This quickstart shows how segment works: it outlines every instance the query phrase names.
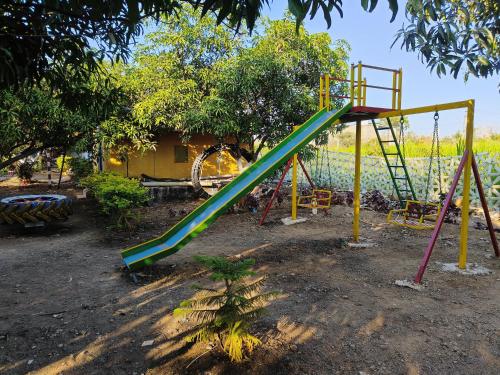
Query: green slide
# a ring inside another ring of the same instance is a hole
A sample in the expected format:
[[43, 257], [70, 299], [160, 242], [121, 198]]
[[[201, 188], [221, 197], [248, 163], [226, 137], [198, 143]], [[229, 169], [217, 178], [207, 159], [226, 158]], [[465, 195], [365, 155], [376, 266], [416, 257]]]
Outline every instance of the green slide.
[[193, 211], [169, 230], [159, 237], [124, 250], [122, 254], [125, 263], [129, 269], [137, 269], [150, 264], [164, 257], [174, 254], [195, 237], [229, 208], [249, 192], [302, 148], [351, 109], [350, 103], [338, 111], [328, 111], [324, 109], [316, 113], [299, 128], [282, 141], [278, 145], [249, 167], [231, 182]]

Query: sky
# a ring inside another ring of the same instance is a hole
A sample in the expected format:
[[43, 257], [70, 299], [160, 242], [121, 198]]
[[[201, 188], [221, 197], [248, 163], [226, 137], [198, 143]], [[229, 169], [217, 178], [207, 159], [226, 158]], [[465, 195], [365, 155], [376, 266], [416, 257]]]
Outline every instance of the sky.
[[[344, 18], [341, 18], [335, 10], [332, 14], [332, 27], [328, 29], [320, 9], [312, 21], [306, 19], [305, 26], [310, 33], [328, 32], [333, 39], [346, 39], [351, 47], [351, 64], [360, 61], [366, 64], [403, 69], [403, 81], [402, 108], [408, 108], [471, 99], [475, 99], [475, 121], [476, 135], [490, 129], [500, 134], [500, 95], [498, 89], [499, 76], [479, 79], [472, 77], [465, 83], [460, 75], [455, 79], [449, 75], [440, 78], [429, 70], [418, 58], [417, 54], [399, 49], [399, 43], [390, 48], [396, 33], [404, 21], [404, 11], [400, 11], [395, 21], [390, 23], [391, 13], [386, 2], [380, 2], [372, 14], [362, 9], [360, 0], [343, 1]], [[440, 113], [440, 134], [444, 136], [451, 135], [459, 131], [463, 131], [465, 110], [454, 110]], [[410, 116], [410, 131], [422, 135], [431, 135], [433, 126], [433, 114]], [[283, 0], [274, 0], [270, 9], [266, 7], [263, 13], [272, 19], [281, 19], [288, 3]], [[384, 75], [367, 73], [368, 84], [392, 85], [391, 78]], [[385, 102], [386, 98], [381, 96], [376, 89], [367, 93], [367, 105]]]

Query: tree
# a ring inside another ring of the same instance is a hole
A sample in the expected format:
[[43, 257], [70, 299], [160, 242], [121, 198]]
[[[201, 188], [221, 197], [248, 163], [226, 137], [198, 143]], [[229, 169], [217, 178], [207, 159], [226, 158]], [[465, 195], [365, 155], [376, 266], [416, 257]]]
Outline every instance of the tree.
[[[189, 10], [166, 28], [146, 36], [146, 43], [139, 47], [133, 65], [116, 67], [116, 76], [122, 89], [129, 93], [128, 115], [113, 117], [101, 125], [100, 132], [105, 145], [124, 157], [131, 148], [143, 151], [154, 147], [154, 137], [165, 131], [180, 131], [187, 141], [192, 134], [210, 134], [222, 141], [226, 136], [236, 136], [238, 143], [250, 145], [254, 159], [265, 145], [271, 147], [291, 132], [292, 126], [303, 122], [317, 110], [317, 88], [319, 75], [323, 72], [333, 73], [340, 77], [347, 73], [347, 60], [349, 48], [346, 42], [340, 40], [334, 44], [327, 33], [309, 34], [302, 26], [297, 34], [294, 23], [290, 18], [280, 21], [266, 21], [259, 33], [252, 38], [242, 35], [235, 37], [227, 27], [217, 26], [211, 16], [206, 16], [200, 23], [198, 13]], [[347, 88], [340, 84], [337, 88], [338, 94]]]
[[[302, 26], [296, 34], [294, 22], [289, 19], [277, 21], [266, 21], [262, 35], [255, 36], [250, 47], [241, 50], [239, 54], [221, 63], [223, 67], [215, 89], [211, 94], [205, 98], [200, 108], [190, 113], [189, 132], [210, 132], [219, 136], [230, 134], [235, 135], [240, 143], [249, 144], [255, 160], [264, 146], [272, 147], [289, 134], [293, 126], [301, 124], [317, 110], [318, 96], [317, 92], [318, 78], [321, 73], [329, 73], [342, 77], [347, 73], [347, 62], [349, 47], [345, 41], [338, 41], [334, 44], [327, 33], [309, 34]], [[339, 85], [334, 93], [344, 93], [345, 87]]]
[[123, 156], [131, 149], [142, 151], [155, 147], [154, 137], [166, 131], [179, 131], [187, 134], [189, 113], [196, 111], [204, 97], [210, 94], [220, 76], [219, 62], [233, 56], [241, 46], [241, 40], [232, 33], [227, 27], [215, 25], [215, 20], [210, 16], [200, 19], [200, 13], [185, 7], [175, 22], [168, 23], [165, 27], [147, 35], [144, 43], [139, 46], [134, 56], [134, 61], [130, 65], [119, 64], [114, 66], [113, 73], [118, 85], [128, 95], [128, 102], [121, 105], [124, 110], [112, 117], [101, 125], [100, 136], [107, 148], [111, 148]]
[[250, 269], [255, 263], [255, 259], [246, 259], [234, 262], [223, 257], [211, 256], [195, 256], [195, 260], [200, 263], [211, 272], [210, 279], [216, 282], [224, 282], [223, 290], [203, 287], [195, 285], [199, 292], [195, 298], [181, 302], [180, 306], [174, 310], [174, 316], [186, 316], [195, 320], [198, 324], [194, 327], [195, 333], [187, 337], [187, 341], [214, 342], [229, 356], [232, 361], [239, 362], [243, 360], [245, 351], [251, 353], [255, 347], [262, 342], [250, 333], [253, 324], [265, 311], [265, 304], [279, 295], [275, 292], [261, 293], [265, 278], [260, 278], [247, 284], [243, 279], [256, 274]]
[[[183, 5], [189, 5], [200, 10], [199, 17], [214, 13], [213, 21], [218, 25], [226, 22], [237, 31], [244, 23], [251, 32], [264, 6], [272, 6], [273, 0], [228, 0], [222, 1], [200, 0], [111, 0], [103, 2], [91, 0], [3, 0], [0, 4], [0, 85], [16, 85], [27, 82], [38, 82], [43, 79], [52, 87], [57, 87], [67, 73], [66, 68], [70, 64], [73, 68], [72, 73], [78, 78], [87, 77], [98, 72], [103, 59], [126, 60], [130, 53], [129, 44], [142, 34], [145, 21], [169, 22], [179, 14]], [[448, 69], [455, 75], [465, 66], [466, 73], [485, 77], [499, 71], [498, 34], [499, 5], [497, 0], [448, 0], [430, 1], [409, 0], [406, 7], [407, 15], [410, 24], [400, 30], [399, 34], [408, 50], [419, 51], [424, 60], [442, 74]], [[334, 10], [342, 17], [342, 0], [288, 0], [288, 7], [296, 19], [297, 29], [307, 16], [314, 18], [320, 9], [329, 28]], [[371, 12], [378, 6], [379, 0], [361, 0], [362, 8]], [[387, 0], [393, 21], [399, 9], [398, 0]]]
[[465, 68], [465, 80], [471, 74], [477, 77], [486, 77], [500, 73], [500, 3], [495, 0], [474, 1], [476, 0], [422, 1], [412, 0], [407, 2], [406, 9], [406, 14], [409, 24], [401, 28], [394, 43], [399, 39], [402, 39], [401, 49], [405, 47], [407, 51], [417, 51], [422, 61], [426, 62], [431, 71], [435, 69], [439, 77], [449, 71], [456, 79], [461, 69]]
[[99, 123], [110, 114], [120, 93], [107, 81], [95, 80], [84, 84], [78, 83], [68, 84], [63, 94], [51, 91], [46, 87], [33, 87], [23, 86], [16, 90], [8, 89], [0, 90], [0, 155], [0, 170], [20, 160], [49, 148], [56, 147], [67, 150], [79, 143], [86, 149], [92, 148], [93, 137]]

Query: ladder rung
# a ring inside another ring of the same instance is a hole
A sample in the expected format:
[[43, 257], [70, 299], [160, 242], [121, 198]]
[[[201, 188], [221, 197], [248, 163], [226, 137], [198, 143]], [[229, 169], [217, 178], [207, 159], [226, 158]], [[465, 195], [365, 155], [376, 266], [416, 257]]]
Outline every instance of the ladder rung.
[[404, 166], [400, 165], [389, 165], [390, 168], [404, 168]]
[[391, 129], [391, 127], [377, 127], [377, 130], [387, 130]]
[[405, 177], [394, 177], [394, 179], [401, 180], [407, 180], [407, 178]]
[[399, 155], [399, 153], [385, 153], [385, 155], [390, 156]]
[[379, 142], [384, 143], [395, 143], [395, 141], [393, 140], [382, 140]]

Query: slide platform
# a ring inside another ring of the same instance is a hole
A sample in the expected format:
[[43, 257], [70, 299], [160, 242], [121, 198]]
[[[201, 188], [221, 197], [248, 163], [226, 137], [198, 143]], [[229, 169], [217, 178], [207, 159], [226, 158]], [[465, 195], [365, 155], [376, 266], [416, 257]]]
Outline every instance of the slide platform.
[[162, 235], [149, 241], [123, 250], [122, 255], [124, 262], [130, 270], [134, 270], [153, 263], [160, 259], [175, 253], [206, 228], [229, 208], [249, 192], [312, 140], [350, 110], [352, 105], [348, 104], [338, 111], [328, 111], [324, 109], [318, 112], [271, 150], [245, 170], [232, 181], [213, 196], [202, 204]]

